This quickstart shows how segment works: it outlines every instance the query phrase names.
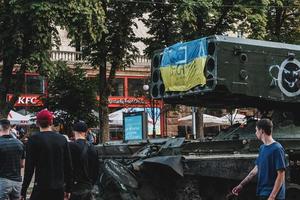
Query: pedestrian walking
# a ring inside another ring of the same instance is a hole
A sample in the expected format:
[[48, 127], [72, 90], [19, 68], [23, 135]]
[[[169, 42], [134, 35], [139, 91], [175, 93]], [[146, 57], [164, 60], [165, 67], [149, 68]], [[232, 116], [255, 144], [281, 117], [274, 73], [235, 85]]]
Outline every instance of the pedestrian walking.
[[233, 195], [238, 195], [246, 184], [250, 181], [257, 175], [257, 195], [259, 200], [285, 200], [285, 172], [286, 166], [285, 153], [284, 149], [281, 144], [275, 141], [272, 136], [273, 125], [271, 120], [267, 119], [262, 119], [257, 122], [256, 129], [256, 137], [264, 143], [260, 146], [258, 158], [256, 159], [255, 166], [244, 180], [237, 186], [232, 190]]
[[72, 169], [70, 152], [68, 142], [62, 135], [52, 131], [51, 126], [53, 122], [53, 114], [47, 110], [41, 110], [36, 117], [38, 127], [39, 125], [40, 132], [32, 135], [28, 140], [26, 150], [25, 171], [21, 194], [23, 199], [26, 197], [26, 192], [31, 181], [34, 172], [35, 173], [35, 177], [33, 190], [31, 194], [30, 200], [63, 200], [67, 196], [68, 196], [71, 189], [72, 179]]
[[86, 133], [86, 139], [89, 144], [94, 144], [95, 143], [95, 139], [93, 134], [89, 129]]
[[75, 142], [70, 142], [70, 149], [72, 157], [74, 172], [74, 183], [72, 189], [70, 200], [92, 200], [92, 189], [96, 182], [98, 178], [99, 174], [99, 168], [98, 155], [93, 145], [89, 143], [86, 139], [86, 135], [88, 128], [85, 122], [81, 121], [74, 124], [73, 130], [75, 138]]
[[11, 126], [10, 130], [10, 134], [11, 134], [13, 138], [18, 139], [19, 139], [19, 135], [17, 130], [16, 129], [16, 125], [15, 124]]
[[24, 151], [23, 144], [19, 140], [14, 138], [10, 133], [10, 122], [6, 119], [1, 119], [0, 122], [0, 200], [19, 200], [20, 196], [22, 181], [21, 172], [21, 168], [24, 167]]

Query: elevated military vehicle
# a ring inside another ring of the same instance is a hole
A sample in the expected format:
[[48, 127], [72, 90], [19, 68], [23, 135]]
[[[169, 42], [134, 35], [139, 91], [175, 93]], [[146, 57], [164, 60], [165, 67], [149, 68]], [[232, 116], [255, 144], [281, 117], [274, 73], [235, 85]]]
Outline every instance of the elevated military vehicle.
[[152, 97], [158, 99], [162, 98], [168, 103], [191, 105], [218, 106], [222, 107], [227, 106], [233, 106], [238, 107], [242, 106], [253, 107], [273, 108], [277, 107], [295, 109], [295, 107], [300, 101], [299, 76], [300, 64], [296, 57], [300, 55], [300, 46], [287, 44], [222, 36], [213, 36], [189, 42], [177, 44], [167, 48], [163, 52], [159, 52], [154, 55], [152, 63], [152, 80], [151, 91]]
[[[289, 166], [287, 170], [287, 200], [300, 200], [300, 76], [300, 46], [271, 42], [221, 36], [211, 36], [186, 43], [179, 43], [169, 47], [155, 54], [152, 61], [151, 94], [154, 99], [163, 99], [166, 103], [221, 108], [256, 107], [260, 112], [259, 117], [271, 117], [274, 124], [274, 137], [285, 147]], [[104, 165], [105, 174], [112, 178], [115, 185], [121, 192], [119, 198], [152, 200], [153, 199], [181, 199], [221, 200], [230, 199], [251, 200], [255, 199], [255, 181], [246, 187], [239, 197], [232, 196], [230, 191], [254, 166], [254, 162], [257, 156], [260, 143], [255, 136], [256, 116], [248, 118], [246, 124], [236, 124], [223, 131], [215, 139], [202, 141], [186, 141], [182, 139], [171, 139], [160, 144], [148, 144], [125, 160], [105, 160]]]

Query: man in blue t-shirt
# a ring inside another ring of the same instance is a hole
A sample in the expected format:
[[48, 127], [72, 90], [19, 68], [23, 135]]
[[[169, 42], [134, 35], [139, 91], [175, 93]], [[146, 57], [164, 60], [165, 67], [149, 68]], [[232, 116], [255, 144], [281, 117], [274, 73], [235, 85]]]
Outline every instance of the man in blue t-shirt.
[[257, 138], [263, 142], [259, 150], [259, 155], [255, 162], [255, 166], [244, 180], [237, 186], [232, 190], [233, 195], [238, 195], [246, 184], [253, 179], [253, 177], [257, 175], [257, 195], [259, 200], [285, 200], [285, 174], [286, 164], [284, 148], [277, 142], [273, 139], [272, 134], [273, 125], [271, 120], [267, 119], [262, 119], [257, 122], [256, 129], [256, 134]]

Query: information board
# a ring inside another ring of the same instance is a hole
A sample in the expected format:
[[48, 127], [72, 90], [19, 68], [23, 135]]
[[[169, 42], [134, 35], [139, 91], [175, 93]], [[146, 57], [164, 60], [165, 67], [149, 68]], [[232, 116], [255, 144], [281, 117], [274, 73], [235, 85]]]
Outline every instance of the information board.
[[145, 139], [145, 135], [147, 128], [147, 123], [146, 125], [147, 120], [147, 116], [146, 116], [145, 112], [133, 112], [131, 113], [123, 113], [123, 121], [124, 135], [124, 139], [125, 141], [132, 140], [140, 140]]

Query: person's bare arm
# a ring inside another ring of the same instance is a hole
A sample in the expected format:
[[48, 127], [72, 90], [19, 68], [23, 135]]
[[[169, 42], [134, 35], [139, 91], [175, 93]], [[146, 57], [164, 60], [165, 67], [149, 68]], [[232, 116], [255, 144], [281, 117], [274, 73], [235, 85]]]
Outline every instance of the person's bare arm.
[[25, 159], [21, 159], [20, 162], [20, 167], [23, 168], [24, 168], [25, 164]]
[[246, 184], [248, 184], [257, 174], [258, 171], [257, 164], [250, 172], [241, 182], [238, 186], [234, 187], [232, 191], [233, 194], [238, 196], [240, 192]]
[[285, 170], [278, 170], [277, 173], [277, 178], [276, 178], [274, 186], [272, 191], [268, 199], [269, 200], [275, 200], [276, 197], [281, 187], [284, 182], [285, 178]]
[[257, 164], [250, 172], [246, 177], [240, 184], [240, 185], [245, 186], [247, 184], [257, 175], [258, 169]]

